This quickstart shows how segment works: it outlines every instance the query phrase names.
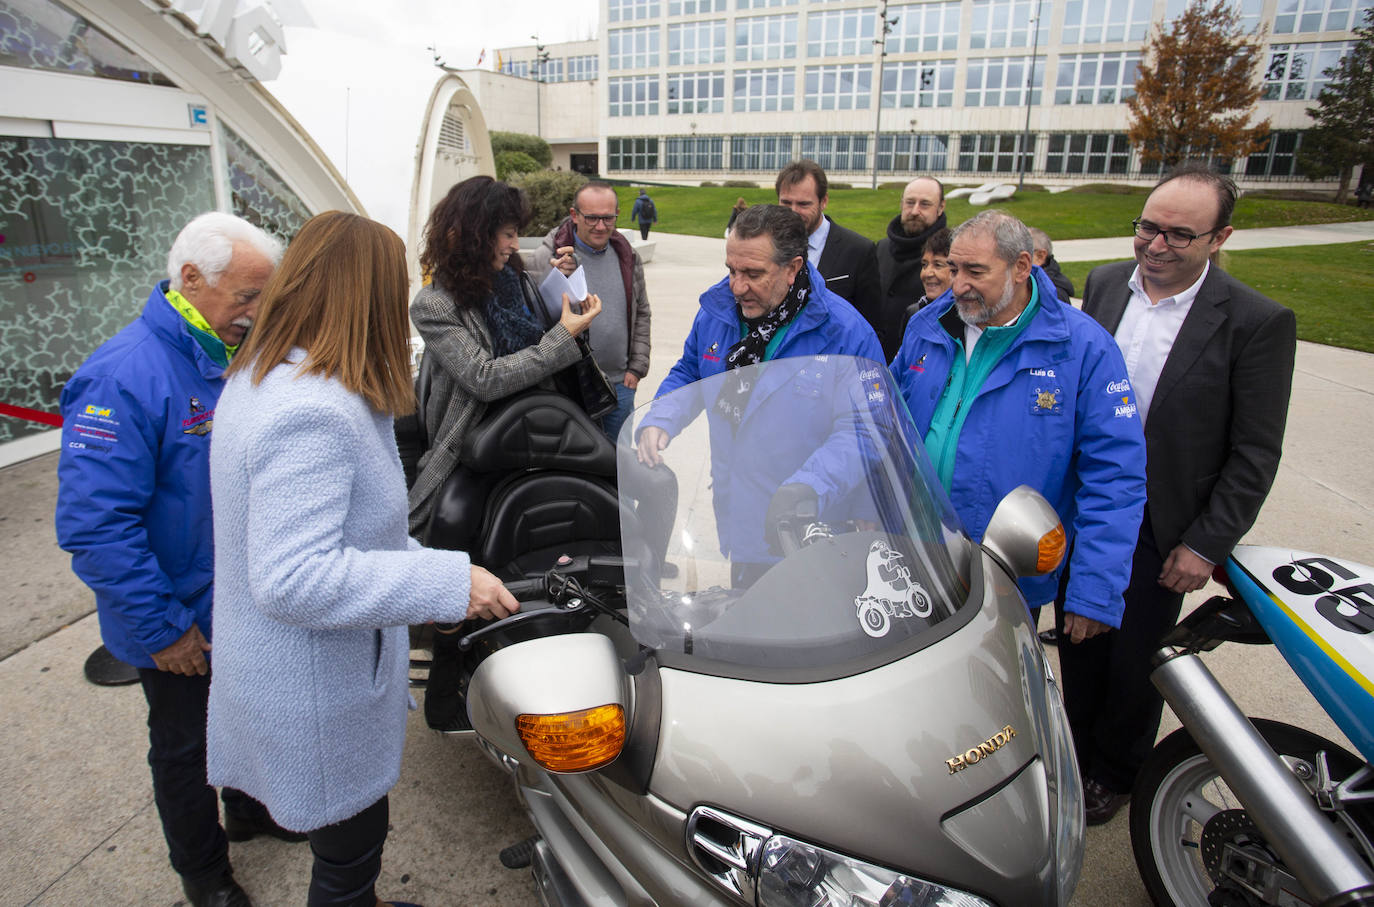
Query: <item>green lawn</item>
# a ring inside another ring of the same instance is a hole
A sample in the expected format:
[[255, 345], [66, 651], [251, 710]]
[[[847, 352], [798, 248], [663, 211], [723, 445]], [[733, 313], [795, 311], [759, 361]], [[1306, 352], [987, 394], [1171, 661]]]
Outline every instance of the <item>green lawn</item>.
[[[1055, 240], [1129, 235], [1131, 221], [1138, 216], [1148, 189], [1116, 186], [1084, 187], [1055, 194], [1029, 187], [998, 206], [1046, 232]], [[656, 228], [666, 232], [705, 236], [722, 236], [732, 204], [742, 195], [750, 204], [776, 201], [771, 185], [766, 188], [744, 189], [732, 187], [658, 187], [650, 189], [660, 219]], [[1374, 210], [1317, 202], [1245, 197], [1239, 202], [1232, 222], [1238, 229], [1374, 219]], [[827, 212], [838, 222], [875, 240], [885, 237], [886, 226], [899, 209], [901, 189], [895, 186], [876, 189], [831, 189]], [[977, 212], [965, 199], [950, 200], [946, 214], [952, 227]], [[628, 216], [638, 189], [618, 186], [623, 227], [631, 227]]]
[[[1299, 338], [1312, 342], [1374, 353], [1374, 320], [1371, 316], [1371, 302], [1374, 298], [1374, 242], [1353, 243], [1237, 251], [1224, 254], [1223, 267], [1236, 278], [1296, 311]], [[1088, 271], [1104, 262], [1064, 262], [1060, 266], [1080, 294]]]

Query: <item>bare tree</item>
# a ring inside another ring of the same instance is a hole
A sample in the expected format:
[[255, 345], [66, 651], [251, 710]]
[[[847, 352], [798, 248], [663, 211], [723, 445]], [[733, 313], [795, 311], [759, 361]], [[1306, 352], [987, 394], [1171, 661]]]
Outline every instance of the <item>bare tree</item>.
[[1130, 112], [1129, 141], [1140, 149], [1143, 160], [1172, 166], [1188, 158], [1215, 158], [1235, 161], [1262, 147], [1270, 131], [1269, 119], [1252, 124], [1250, 120], [1261, 91], [1257, 70], [1261, 57], [1262, 29], [1248, 34], [1241, 29], [1239, 13], [1225, 0], [1192, 0], [1184, 13], [1167, 26], [1160, 25], [1147, 42], [1135, 87], [1137, 94], [1126, 103]]

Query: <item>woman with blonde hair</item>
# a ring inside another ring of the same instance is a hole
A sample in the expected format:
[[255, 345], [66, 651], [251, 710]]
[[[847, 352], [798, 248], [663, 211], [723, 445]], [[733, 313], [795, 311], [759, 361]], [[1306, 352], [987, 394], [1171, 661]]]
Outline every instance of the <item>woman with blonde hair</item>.
[[211, 464], [215, 541], [215, 662], [209, 701], [207, 769], [211, 783], [245, 790], [265, 804], [279, 825], [308, 833], [314, 857], [308, 904], [373, 907], [388, 819], [388, 792], [399, 776], [408, 699], [408, 624], [505, 616], [519, 606], [500, 582], [461, 552], [424, 549], [408, 537], [406, 491], [393, 435], [393, 417], [414, 409], [407, 341], [405, 250], [399, 238], [386, 227], [357, 215], [330, 211], [306, 222], [263, 291], [256, 324], [230, 367], [215, 417]]

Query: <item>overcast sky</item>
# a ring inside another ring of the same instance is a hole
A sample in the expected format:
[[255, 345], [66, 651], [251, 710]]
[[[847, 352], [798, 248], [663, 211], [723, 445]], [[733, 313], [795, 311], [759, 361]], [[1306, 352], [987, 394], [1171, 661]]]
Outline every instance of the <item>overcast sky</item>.
[[311, 28], [286, 27], [286, 49], [279, 78], [264, 84], [280, 100], [345, 175], [370, 216], [388, 225], [405, 239], [415, 151], [431, 89], [442, 74], [427, 47], [433, 44], [446, 65], [462, 69], [474, 68], [484, 48], [487, 54], [481, 68], [494, 69], [495, 47], [532, 44], [532, 34], [546, 44], [595, 37], [599, 0], [402, 0], [384, 5], [369, 0], [302, 0], [315, 25]]

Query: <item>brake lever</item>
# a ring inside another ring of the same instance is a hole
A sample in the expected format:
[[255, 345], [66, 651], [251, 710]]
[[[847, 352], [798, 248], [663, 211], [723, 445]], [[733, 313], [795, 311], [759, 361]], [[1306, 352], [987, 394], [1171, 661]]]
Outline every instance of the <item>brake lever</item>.
[[569, 617], [578, 614], [582, 607], [581, 601], [573, 600], [564, 607], [554, 607], [517, 612], [483, 626], [461, 637], [458, 641], [458, 648], [462, 651], [469, 651], [475, 643], [491, 632], [508, 629], [513, 626], [538, 618], [553, 616]]

